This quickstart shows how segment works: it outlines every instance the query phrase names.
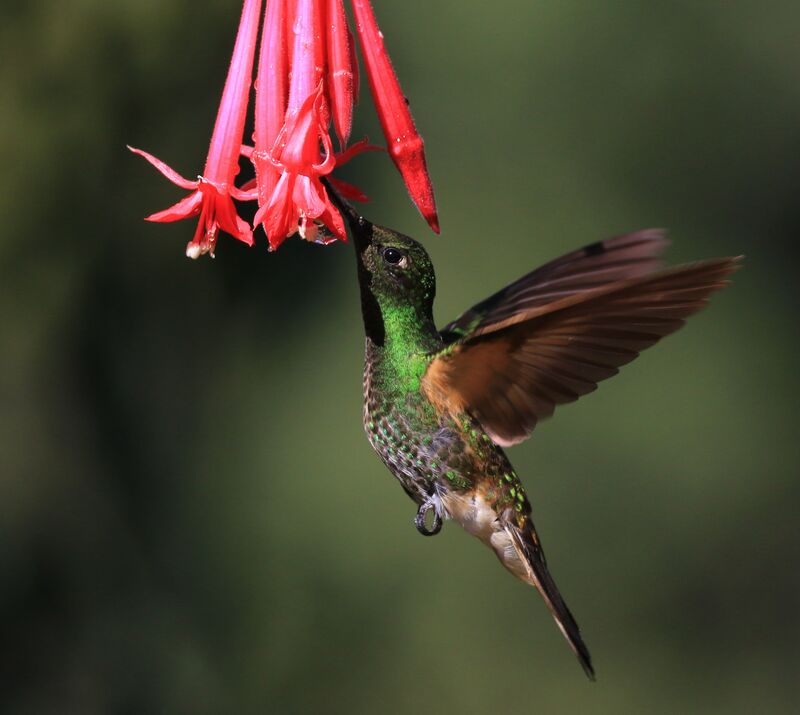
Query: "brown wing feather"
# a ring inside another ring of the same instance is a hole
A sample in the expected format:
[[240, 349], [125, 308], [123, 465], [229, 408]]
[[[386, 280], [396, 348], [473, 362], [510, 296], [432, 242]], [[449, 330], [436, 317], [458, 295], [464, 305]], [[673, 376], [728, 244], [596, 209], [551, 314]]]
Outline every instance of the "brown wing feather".
[[736, 257], [706, 261], [618, 282], [597, 289], [569, 295], [551, 303], [536, 305], [529, 310], [509, 313], [502, 318], [481, 324], [459, 344], [451, 346], [432, 362], [422, 381], [423, 390], [438, 406], [455, 414], [467, 408], [497, 443], [506, 446], [525, 440], [539, 420], [552, 414], [554, 408], [595, 390], [598, 382], [617, 373], [619, 367], [635, 359], [641, 351], [678, 329], [688, 317], [706, 306], [709, 295], [727, 285], [726, 277], [738, 268]]
[[553, 302], [567, 296], [595, 289], [611, 283], [652, 273], [662, 267], [661, 255], [668, 243], [663, 230], [647, 229], [591, 244], [558, 258], [527, 274], [471, 308], [440, 331], [446, 342], [452, 342], [471, 332], [477, 326], [486, 326], [520, 312]]

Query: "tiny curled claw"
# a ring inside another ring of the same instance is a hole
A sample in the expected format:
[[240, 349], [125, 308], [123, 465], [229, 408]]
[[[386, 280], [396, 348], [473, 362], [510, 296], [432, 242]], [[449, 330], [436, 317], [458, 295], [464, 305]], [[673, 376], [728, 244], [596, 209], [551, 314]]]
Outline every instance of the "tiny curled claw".
[[[436, 508], [433, 500], [426, 500], [419, 508], [414, 520], [415, 525], [420, 534], [424, 536], [434, 536], [440, 532], [443, 524], [442, 516]], [[426, 525], [425, 521], [428, 513], [432, 508], [434, 511], [434, 515], [430, 530]]]

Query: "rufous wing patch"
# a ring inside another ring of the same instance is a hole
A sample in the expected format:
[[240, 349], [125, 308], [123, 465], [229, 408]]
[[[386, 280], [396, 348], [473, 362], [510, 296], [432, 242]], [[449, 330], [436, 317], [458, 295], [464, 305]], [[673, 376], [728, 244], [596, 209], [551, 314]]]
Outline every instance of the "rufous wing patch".
[[738, 268], [738, 259], [727, 258], [691, 264], [615, 283], [596, 290], [570, 295], [549, 305], [538, 305], [529, 312], [512, 313], [481, 335], [481, 328], [455, 346], [448, 346], [431, 364], [422, 381], [423, 390], [441, 412], [457, 415], [466, 409], [501, 447], [525, 440], [539, 420], [550, 416], [558, 405], [569, 403], [596, 389], [598, 383], [616, 374], [619, 368], [635, 359], [640, 352], [681, 327], [686, 319], [704, 307], [712, 293], [728, 284], [727, 277]]
[[492, 392], [497, 381], [508, 372], [512, 362], [510, 341], [502, 339], [496, 339], [455, 348], [434, 359], [429, 366], [421, 381], [421, 391], [432, 403], [438, 412], [456, 417], [481, 400], [481, 396]]

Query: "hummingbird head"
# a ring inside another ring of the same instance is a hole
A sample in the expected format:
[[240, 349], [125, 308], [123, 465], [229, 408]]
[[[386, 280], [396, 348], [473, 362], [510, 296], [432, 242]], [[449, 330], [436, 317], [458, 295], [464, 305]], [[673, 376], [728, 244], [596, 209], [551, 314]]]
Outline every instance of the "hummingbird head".
[[368, 284], [369, 289], [383, 309], [407, 306], [414, 306], [424, 313], [431, 313], [435, 290], [435, 277], [433, 265], [426, 251], [417, 241], [390, 229], [372, 225], [368, 235], [354, 236], [360, 272]]
[[410, 319], [417, 327], [433, 326], [432, 308], [435, 295], [435, 277], [433, 265], [426, 251], [417, 241], [390, 229], [373, 225], [361, 219], [358, 231], [352, 230], [357, 256], [359, 281], [361, 290], [362, 308], [367, 336], [378, 345], [383, 345], [388, 322], [393, 325], [399, 321], [393, 319], [403, 316], [403, 321]]
[[387, 228], [374, 225], [362, 217], [338, 197], [334, 196], [348, 222], [356, 251], [363, 316], [367, 335], [376, 345], [383, 345], [388, 322], [401, 315], [410, 316], [418, 325], [427, 327], [433, 325], [432, 308], [435, 295], [435, 277], [433, 265], [425, 249], [416, 240]]
[[435, 274], [431, 260], [422, 245], [409, 237], [387, 228], [374, 225], [361, 216], [336, 190], [327, 180], [322, 179], [330, 197], [347, 221], [356, 251], [363, 317], [367, 338], [378, 346], [384, 346], [387, 330], [395, 333], [427, 333], [438, 337], [432, 315], [432, 308], [435, 295]]

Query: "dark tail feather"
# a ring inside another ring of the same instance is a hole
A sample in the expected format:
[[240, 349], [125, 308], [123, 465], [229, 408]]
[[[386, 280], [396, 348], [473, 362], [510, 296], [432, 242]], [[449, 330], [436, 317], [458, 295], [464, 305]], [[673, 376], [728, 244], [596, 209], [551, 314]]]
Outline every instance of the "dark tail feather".
[[523, 562], [528, 565], [530, 579], [544, 599], [548, 608], [590, 680], [595, 681], [595, 674], [589, 651], [583, 640], [577, 623], [569, 610], [548, 570], [543, 552], [536, 539], [534, 532], [524, 533], [514, 527], [507, 527], [515, 548]]

